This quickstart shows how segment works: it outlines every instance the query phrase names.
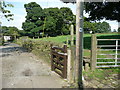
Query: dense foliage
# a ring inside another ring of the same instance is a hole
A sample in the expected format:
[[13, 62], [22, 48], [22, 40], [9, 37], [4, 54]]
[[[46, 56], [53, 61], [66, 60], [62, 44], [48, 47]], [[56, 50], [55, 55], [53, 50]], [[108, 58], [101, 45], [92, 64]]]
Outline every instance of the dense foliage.
[[70, 23], [73, 23], [73, 16], [74, 16], [72, 12], [69, 8], [65, 7], [59, 8], [61, 9], [57, 8], [48, 8], [42, 9], [40, 5], [39, 6], [36, 2], [33, 2], [29, 3], [24, 5], [24, 6], [26, 10], [27, 13], [26, 20], [23, 24], [22, 27], [24, 31], [25, 29], [26, 35], [27, 35], [31, 37], [47, 36], [54, 36], [61, 35], [65, 35], [69, 34], [69, 29]]
[[[0, 18], [4, 17], [9, 21], [14, 19], [12, 17], [13, 15], [10, 10], [6, 9], [8, 7], [13, 7], [13, 5], [11, 4], [5, 3], [4, 1], [0, 1]], [[2, 22], [0, 20], [0, 45], [4, 45], [4, 41], [3, 32], [1, 28], [1, 26]]]
[[[85, 5], [85, 10], [88, 14], [89, 12], [89, 18], [86, 19], [88, 20], [94, 21], [99, 20], [104, 19], [104, 18], [108, 20], [117, 20], [120, 25], [120, 1], [116, 2], [86, 2]], [[120, 32], [119, 30], [118, 28], [118, 32]], [[114, 31], [116, 31], [115, 29]], [[119, 29], [119, 26], [118, 27]]]
[[89, 17], [90, 15], [89, 20], [100, 20], [106, 18], [104, 19], [111, 20], [118, 20], [116, 21], [120, 22], [120, 17], [119, 19], [120, 15], [120, 1], [118, 2], [89, 2], [85, 3], [85, 11], [90, 14]]
[[118, 29], [118, 32], [120, 32], [120, 26]]
[[[36, 2], [33, 2], [29, 3], [24, 5], [24, 6], [26, 10], [27, 13], [26, 20], [22, 25], [23, 30], [25, 31], [25, 35], [29, 36], [30, 37], [36, 37], [53, 36], [62, 35], [66, 35], [70, 34], [70, 29], [69, 29], [71, 24], [75, 25], [76, 21], [76, 16], [73, 14], [71, 9], [66, 7], [64, 7], [60, 8], [60, 9], [56, 7], [57, 8], [46, 8], [42, 9], [42, 7], [38, 4]], [[89, 33], [91, 31], [95, 33], [103, 33], [110, 32], [111, 30], [111, 29], [110, 25], [106, 22], [90, 22], [86, 20], [88, 19], [84, 18], [84, 31], [85, 33]], [[87, 4], [86, 6], [88, 7]]]
[[19, 31], [17, 27], [10, 27], [2, 26], [3, 35], [6, 36], [12, 36], [15, 40], [19, 35], [20, 37], [20, 32], [19, 34], [20, 29]]
[[99, 23], [95, 22], [91, 22], [85, 21], [84, 24], [84, 32], [86, 33], [90, 33], [88, 32], [92, 31], [92, 33], [104, 33], [111, 32], [111, 28], [109, 24], [110, 23], [104, 22], [106, 21], [102, 22], [97, 22]]
[[13, 20], [12, 15], [13, 17], [13, 15], [10, 10], [6, 9], [6, 7], [15, 7], [11, 4], [5, 3], [4, 1], [0, 1], [0, 11], [1, 13], [0, 17], [4, 17], [3, 16], [7, 18], [8, 22], [9, 20]]

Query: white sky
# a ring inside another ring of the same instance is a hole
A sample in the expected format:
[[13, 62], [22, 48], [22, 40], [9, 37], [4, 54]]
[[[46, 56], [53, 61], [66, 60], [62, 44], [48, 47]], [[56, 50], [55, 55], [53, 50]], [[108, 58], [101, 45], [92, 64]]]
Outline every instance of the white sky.
[[[26, 21], [25, 20], [26, 12], [24, 6], [24, 4], [26, 4], [30, 2], [35, 2], [39, 4], [42, 8], [54, 7], [58, 7], [58, 8], [63, 7], [67, 7], [71, 8], [71, 9], [75, 15], [76, 13], [76, 5], [74, 4], [70, 4], [72, 3], [66, 4], [64, 3], [59, 0], [6, 0], [4, 1], [10, 3], [14, 5], [14, 8], [8, 8], [14, 15], [14, 20], [13, 21], [9, 21], [9, 22], [4, 18], [2, 17], [0, 21], [2, 21], [2, 26], [14, 26], [18, 28], [19, 29], [23, 29], [21, 28], [22, 26], [22, 22]], [[107, 19], [106, 23], [107, 21], [110, 25], [112, 30], [115, 29], [117, 30], [118, 26], [118, 23], [115, 21], [108, 21]], [[86, 16], [86, 14], [83, 15]]]

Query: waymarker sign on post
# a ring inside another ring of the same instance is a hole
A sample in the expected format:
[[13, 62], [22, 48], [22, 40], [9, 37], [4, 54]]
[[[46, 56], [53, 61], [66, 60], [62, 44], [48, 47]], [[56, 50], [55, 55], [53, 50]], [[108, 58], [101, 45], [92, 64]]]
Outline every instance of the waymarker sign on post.
[[84, 0], [60, 0], [63, 1], [65, 3], [76, 3], [76, 53], [75, 68], [75, 82], [78, 83], [79, 88], [81, 88], [83, 86], [82, 83], [82, 69], [83, 55], [83, 8]]

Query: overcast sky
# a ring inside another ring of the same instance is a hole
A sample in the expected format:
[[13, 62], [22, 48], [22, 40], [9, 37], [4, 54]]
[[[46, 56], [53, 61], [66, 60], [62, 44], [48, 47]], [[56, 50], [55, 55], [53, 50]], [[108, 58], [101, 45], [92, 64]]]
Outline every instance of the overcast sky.
[[[13, 21], [9, 21], [9, 22], [4, 18], [3, 17], [1, 18], [0, 19], [3, 19], [1, 20], [0, 21], [2, 21], [2, 26], [14, 26], [18, 28], [19, 29], [23, 29], [21, 28], [22, 26], [22, 22], [26, 21], [25, 20], [26, 12], [24, 6], [24, 4], [26, 4], [30, 2], [35, 2], [39, 4], [42, 8], [56, 7], [60, 8], [61, 7], [67, 7], [71, 8], [71, 9], [75, 15], [76, 13], [76, 6], [77, 5], [73, 4], [68, 3], [70, 4], [66, 4], [62, 2], [59, 0], [5, 0], [5, 2], [10, 3], [14, 5], [14, 8], [8, 8], [14, 15], [14, 20]], [[115, 29], [119, 28], [118, 27], [118, 23], [115, 21], [107, 21], [110, 25], [112, 30]], [[84, 15], [86, 16], [85, 13]]]

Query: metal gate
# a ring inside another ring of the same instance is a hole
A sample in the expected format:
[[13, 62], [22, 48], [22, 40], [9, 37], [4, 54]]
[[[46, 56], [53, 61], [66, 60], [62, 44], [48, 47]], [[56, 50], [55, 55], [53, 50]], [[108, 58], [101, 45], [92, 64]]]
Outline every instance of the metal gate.
[[54, 71], [62, 77], [65, 78], [67, 78], [67, 56], [68, 58], [67, 53], [67, 45], [64, 45], [63, 48], [60, 48], [56, 46], [52, 46], [51, 44], [51, 70]]
[[[97, 55], [96, 68], [100, 68], [105, 67], [105, 68], [110, 67], [120, 67], [120, 39], [97, 39]], [[107, 44], [108, 45], [105, 44], [106, 42]]]

